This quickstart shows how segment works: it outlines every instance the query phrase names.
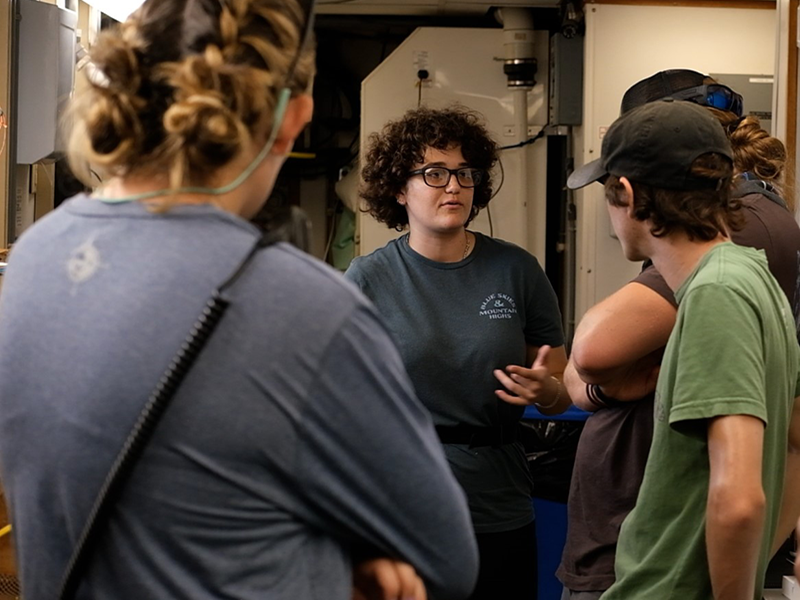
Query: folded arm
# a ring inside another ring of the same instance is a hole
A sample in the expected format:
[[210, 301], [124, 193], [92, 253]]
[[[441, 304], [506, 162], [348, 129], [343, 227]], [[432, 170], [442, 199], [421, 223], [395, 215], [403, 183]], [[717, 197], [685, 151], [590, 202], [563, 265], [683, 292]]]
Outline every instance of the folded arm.
[[298, 449], [294, 475], [298, 480], [299, 503], [295, 510], [320, 529], [346, 541], [360, 560], [385, 558], [412, 566], [432, 595], [443, 600], [462, 600], [470, 595], [479, 571], [477, 549], [466, 499], [448, 464], [428, 412], [417, 399], [401, 359], [374, 311], [363, 309], [355, 312], [328, 346], [308, 398], [303, 405], [297, 426], [304, 444]]
[[659, 293], [641, 283], [631, 282], [590, 309], [579, 323], [575, 333], [569, 365], [565, 372], [565, 381], [573, 402], [585, 410], [597, 410], [597, 406], [587, 398], [586, 384], [597, 384], [608, 395], [621, 400], [637, 400], [651, 392], [655, 386], [661, 354], [674, 326], [677, 311], [674, 306]]

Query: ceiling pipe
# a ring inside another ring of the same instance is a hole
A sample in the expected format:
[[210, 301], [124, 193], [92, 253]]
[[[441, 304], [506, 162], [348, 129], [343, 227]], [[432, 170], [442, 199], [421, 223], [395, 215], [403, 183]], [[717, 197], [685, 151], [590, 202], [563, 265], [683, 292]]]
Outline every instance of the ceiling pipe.
[[533, 88], [536, 82], [537, 62], [534, 56], [534, 26], [533, 17], [529, 8], [503, 7], [498, 9], [495, 14], [497, 19], [503, 26], [504, 66], [504, 72], [508, 79], [508, 87], [513, 88]]

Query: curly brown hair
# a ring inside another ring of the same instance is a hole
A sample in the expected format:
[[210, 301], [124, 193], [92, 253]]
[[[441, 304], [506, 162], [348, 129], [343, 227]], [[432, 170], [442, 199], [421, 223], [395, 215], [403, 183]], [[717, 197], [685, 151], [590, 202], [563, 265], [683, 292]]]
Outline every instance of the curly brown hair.
[[[630, 181], [634, 196], [634, 217], [641, 221], [650, 220], [652, 224], [650, 231], [654, 237], [664, 237], [676, 232], [683, 232], [692, 240], [711, 241], [720, 234], [727, 235], [730, 230], [739, 231], [743, 225], [740, 200], [732, 197], [730, 184], [733, 174], [733, 166], [728, 158], [715, 153], [700, 155], [694, 162], [691, 169], [692, 175], [722, 182], [717, 188], [683, 191], [662, 189]], [[609, 175], [604, 185], [607, 202], [615, 206], [627, 206], [620, 196], [624, 188], [616, 175]]]
[[754, 114], [739, 118], [731, 112], [709, 108], [725, 129], [733, 148], [735, 176], [745, 173], [752, 173], [761, 180], [770, 183], [775, 190], [786, 202], [792, 212], [794, 212], [795, 200], [794, 190], [788, 188], [785, 175], [788, 164], [788, 154], [782, 141], [772, 136], [761, 127], [760, 121]]
[[484, 176], [480, 184], [474, 188], [472, 211], [466, 223], [472, 221], [481, 209], [487, 206], [492, 197], [492, 182], [491, 171], [498, 159], [498, 147], [483, 123], [483, 118], [477, 113], [459, 105], [441, 109], [421, 107], [408, 111], [401, 119], [387, 123], [381, 132], [372, 134], [362, 170], [362, 181], [359, 193], [366, 203], [366, 211], [379, 221], [399, 231], [409, 223], [406, 208], [397, 202], [397, 196], [403, 191], [409, 178], [409, 173], [415, 166], [423, 161], [427, 149], [447, 150], [458, 146], [469, 166], [484, 171]]
[[90, 51], [92, 64], [85, 87], [77, 94], [70, 112], [69, 161], [74, 171], [88, 185], [92, 168], [104, 177], [167, 175], [173, 190], [185, 185], [203, 184], [210, 174], [236, 157], [256, 132], [270, 131], [279, 88], [288, 87], [295, 95], [308, 90], [314, 71], [314, 50], [310, 43], [298, 59], [290, 81], [284, 81], [299, 50], [306, 14], [297, 0], [148, 0], [125, 23], [102, 33]]

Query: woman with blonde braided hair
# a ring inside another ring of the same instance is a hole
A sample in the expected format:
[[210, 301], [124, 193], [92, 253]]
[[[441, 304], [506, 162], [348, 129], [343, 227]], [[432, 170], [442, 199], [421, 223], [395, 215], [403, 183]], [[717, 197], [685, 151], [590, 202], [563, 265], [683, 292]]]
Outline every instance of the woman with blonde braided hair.
[[[6, 272], [0, 312], [0, 474], [9, 502], [23, 595], [28, 600], [63, 598], [336, 600], [427, 597], [457, 600], [467, 596], [475, 582], [477, 553], [466, 501], [448, 466], [427, 411], [416, 398], [400, 358], [369, 302], [331, 269], [289, 245], [264, 238], [248, 220], [263, 205], [294, 140], [310, 118], [314, 51], [310, 48], [311, 11], [294, 0], [149, 0], [120, 28], [103, 33], [92, 48], [88, 79], [71, 108], [69, 157], [74, 170], [89, 183], [92, 171], [104, 182], [92, 195], [77, 195], [31, 227], [15, 245]], [[119, 488], [106, 486], [124, 447], [144, 448]], [[154, 428], [151, 399], [174, 394]], [[143, 445], [126, 443], [131, 430], [151, 432]], [[206, 323], [222, 314], [213, 331]]]
[[[739, 116], [734, 113], [713, 108], [709, 108], [726, 130], [734, 153], [734, 164], [735, 174], [740, 180], [751, 181], [762, 181], [761, 189], [771, 191], [774, 201], [779, 204], [784, 203], [793, 214], [795, 207], [795, 194], [786, 181], [786, 171], [788, 160], [786, 148], [781, 140], [772, 136], [762, 128], [760, 120], [754, 115]], [[782, 200], [777, 202], [774, 197], [778, 197]]]

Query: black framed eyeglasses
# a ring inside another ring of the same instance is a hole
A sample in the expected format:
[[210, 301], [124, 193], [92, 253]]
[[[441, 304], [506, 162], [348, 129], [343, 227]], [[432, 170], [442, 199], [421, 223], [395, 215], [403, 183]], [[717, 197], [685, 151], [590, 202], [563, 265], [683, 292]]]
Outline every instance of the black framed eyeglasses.
[[450, 181], [452, 175], [455, 175], [460, 186], [464, 188], [471, 188], [475, 187], [481, 183], [483, 176], [483, 171], [479, 169], [475, 168], [464, 167], [456, 169], [450, 169], [443, 167], [426, 167], [409, 172], [409, 176], [422, 175], [424, 183], [430, 187], [439, 188], [443, 188], [447, 186]]
[[743, 117], [743, 97], [723, 84], [707, 84], [673, 92], [669, 96], [677, 100], [686, 100], [691, 101], [700, 105], [707, 106], [734, 113], [739, 117]]

